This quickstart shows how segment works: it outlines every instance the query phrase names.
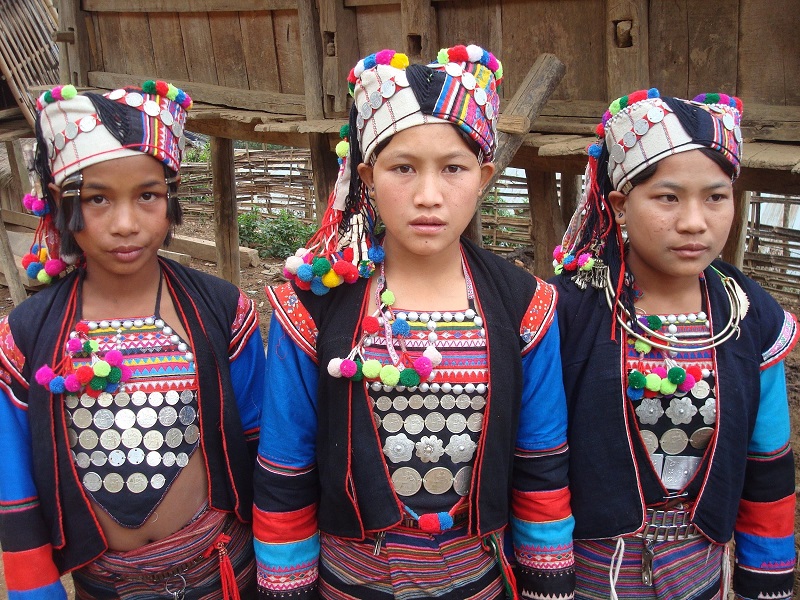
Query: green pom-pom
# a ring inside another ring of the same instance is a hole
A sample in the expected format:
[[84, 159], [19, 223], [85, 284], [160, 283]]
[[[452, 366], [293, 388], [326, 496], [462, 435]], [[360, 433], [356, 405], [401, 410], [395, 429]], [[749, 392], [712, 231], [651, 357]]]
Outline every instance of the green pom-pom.
[[54, 97], [53, 99], [52, 91], [49, 90], [45, 92], [44, 97], [45, 102], [49, 104], [50, 103], [54, 102]]
[[627, 95], [626, 96], [622, 96], [619, 100], [619, 109], [621, 110], [627, 107], [629, 99]]
[[645, 387], [646, 381], [644, 374], [637, 370], [633, 370], [629, 373], [628, 380], [628, 386], [634, 389], [642, 389]]
[[440, 64], [445, 64], [449, 63], [449, 58], [448, 53], [446, 48], [444, 48], [439, 50], [437, 54], [437, 62]]
[[670, 395], [674, 393], [677, 388], [677, 384], [672, 382], [667, 379], [663, 379], [661, 382], [660, 388], [659, 390], [661, 394], [666, 395]]
[[350, 131], [349, 124], [344, 124], [340, 129], [340, 138], [345, 139], [343, 138], [348, 138], [349, 136]]
[[373, 379], [377, 378], [380, 373], [382, 365], [378, 360], [373, 359], [369, 359], [364, 362], [362, 368], [362, 372], [363, 376], [369, 379]]
[[95, 362], [93, 366], [93, 371], [96, 376], [105, 378], [109, 375], [111, 368], [108, 362], [104, 360], [100, 360]]
[[394, 293], [389, 290], [384, 290], [386, 291], [382, 292], [380, 297], [383, 304], [387, 306], [392, 306], [395, 302], [395, 297]]
[[668, 380], [674, 384], [679, 385], [685, 381], [686, 377], [686, 372], [683, 368], [675, 366], [669, 369], [667, 376]]
[[332, 267], [330, 262], [327, 258], [319, 257], [313, 260], [312, 265], [312, 273], [317, 276], [321, 277], [330, 271]]
[[612, 115], [616, 115], [619, 112], [620, 108], [620, 100], [618, 99], [611, 103], [609, 107], [609, 111]]
[[414, 387], [420, 384], [420, 377], [418, 373], [412, 368], [405, 368], [400, 374], [399, 380], [401, 385], [408, 387]]
[[580, 269], [584, 271], [591, 271], [595, 264], [595, 259], [596, 258], [592, 257], [588, 259]]
[[400, 378], [400, 372], [396, 366], [392, 365], [384, 365], [380, 371], [380, 379], [383, 384], [390, 386], [395, 386], [399, 382]]
[[156, 84], [154, 80], [146, 80], [142, 85], [142, 90], [147, 93], [151, 94], [156, 93]]
[[704, 102], [707, 104], [716, 104], [720, 102], [720, 94], [718, 93], [707, 93]]
[[561, 263], [557, 263], [554, 268], [554, 272], [556, 275], [560, 275], [563, 271], [563, 266]]
[[121, 369], [118, 367], [111, 367], [110, 371], [107, 377], [108, 383], [119, 383], [121, 379]]
[[662, 380], [660, 376], [653, 373], [651, 373], [645, 376], [645, 385], [646, 389], [653, 391], [659, 391], [661, 387]]
[[656, 315], [648, 315], [647, 318], [648, 327], [654, 331], [658, 331], [662, 327], [663, 323], [662, 319]]
[[99, 391], [105, 389], [107, 385], [107, 381], [105, 377], [94, 376], [89, 383], [89, 387], [94, 390]]
[[362, 381], [364, 377], [363, 370], [363, 364], [361, 360], [358, 359], [354, 361], [357, 367], [357, 371], [350, 379], [357, 382]]
[[41, 269], [38, 273], [36, 277], [36, 278], [39, 282], [44, 284], [48, 284], [52, 281], [52, 277], [47, 273], [46, 273], [44, 269]]
[[652, 350], [652, 346], [644, 340], [637, 339], [634, 345], [636, 351], [643, 354], [648, 354]]
[[68, 84], [62, 87], [61, 94], [63, 99], [68, 100], [74, 98], [77, 94], [77, 90], [73, 84]]
[[338, 142], [335, 147], [335, 151], [336, 155], [340, 158], [344, 158], [348, 155], [349, 149], [349, 142], [345, 140], [341, 140], [343, 141]]

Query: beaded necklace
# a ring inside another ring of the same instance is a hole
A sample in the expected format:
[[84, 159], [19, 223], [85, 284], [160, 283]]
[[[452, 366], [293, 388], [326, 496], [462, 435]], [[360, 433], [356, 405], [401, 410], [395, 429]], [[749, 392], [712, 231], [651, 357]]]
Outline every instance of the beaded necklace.
[[[436, 332], [437, 322], [470, 319], [481, 327], [482, 321], [476, 313], [474, 306], [474, 287], [462, 258], [462, 268], [466, 284], [469, 307], [464, 313], [439, 312], [423, 313], [408, 313], [392, 310], [395, 300], [394, 293], [387, 287], [384, 263], [381, 263], [381, 271], [376, 283], [375, 296], [376, 310], [361, 321], [362, 334], [358, 342], [345, 358], [333, 358], [328, 364], [328, 373], [334, 377], [342, 377], [356, 381], [367, 379], [391, 388], [398, 385], [412, 388], [420, 385], [430, 378], [434, 368], [441, 363], [442, 357], [436, 346], [438, 336]], [[411, 330], [408, 321], [418, 321], [426, 323], [428, 345], [419, 356], [413, 358], [405, 342]], [[378, 359], [364, 359], [364, 348], [372, 344], [375, 336], [382, 328], [390, 361], [383, 365]], [[394, 346], [396, 338], [400, 351]]]

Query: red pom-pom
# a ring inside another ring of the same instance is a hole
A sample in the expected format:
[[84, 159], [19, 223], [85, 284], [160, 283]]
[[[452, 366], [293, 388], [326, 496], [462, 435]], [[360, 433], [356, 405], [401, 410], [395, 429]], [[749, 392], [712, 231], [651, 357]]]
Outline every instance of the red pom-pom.
[[167, 83], [163, 81], [156, 81], [156, 86], [155, 84], [157, 94], [165, 97], [168, 92], [169, 88]]
[[38, 256], [29, 253], [22, 256], [22, 264], [23, 268], [27, 269], [30, 264], [38, 262]]
[[79, 382], [83, 385], [87, 385], [95, 375], [91, 366], [85, 365], [78, 368], [75, 374]]
[[349, 267], [354, 266], [350, 263], [340, 260], [333, 264], [333, 271], [337, 274], [343, 277], [350, 271]]
[[448, 56], [451, 62], [468, 62], [469, 58], [467, 50], [464, 45], [458, 45], [453, 47], [448, 50]]
[[742, 100], [738, 97], [733, 97], [733, 99], [736, 105], [737, 110], [741, 113], [743, 113], [743, 105]]
[[362, 323], [362, 327], [364, 331], [368, 334], [374, 334], [380, 330], [380, 325], [377, 318], [372, 316], [368, 316], [363, 319]]
[[439, 519], [436, 513], [427, 513], [419, 516], [418, 520], [419, 528], [424, 532], [437, 534], [442, 532]]
[[346, 247], [342, 252], [342, 256], [343, 260], [348, 262], [352, 262], [354, 258], [354, 251], [352, 247]]
[[97, 390], [91, 387], [87, 387], [84, 391], [86, 394], [93, 398], [97, 398], [104, 391], [103, 389]]
[[311, 288], [311, 282], [309, 281], [307, 282], [302, 280], [298, 278], [294, 278], [294, 282], [298, 288], [305, 291], [309, 291]]
[[359, 273], [358, 268], [350, 263], [350, 267], [347, 272], [343, 277], [345, 283], [351, 284], [356, 282], [359, 278]]
[[75, 329], [78, 333], [87, 334], [88, 334], [89, 330], [89, 328], [88, 324], [82, 321], [78, 323], [77, 323], [75, 327]]
[[628, 95], [628, 106], [645, 99], [647, 99], [648, 95], [648, 90], [640, 90]]
[[55, 376], [54, 372], [48, 365], [44, 365], [38, 369], [35, 375], [35, 378], [38, 383], [43, 386], [47, 386], [50, 382]]
[[355, 77], [354, 69], [351, 69], [347, 77], [347, 81], [354, 84], [357, 80], [356, 75]]
[[649, 398], [653, 398], [657, 396], [657, 395], [661, 392], [657, 391], [650, 390], [646, 388], [644, 390], [644, 397]]
[[595, 130], [596, 135], [601, 138], [605, 137], [605, 130], [604, 126], [602, 123], [598, 124]]
[[693, 366], [686, 369], [687, 375], [691, 375], [695, 381], [699, 381], [703, 379], [702, 370], [695, 366]]

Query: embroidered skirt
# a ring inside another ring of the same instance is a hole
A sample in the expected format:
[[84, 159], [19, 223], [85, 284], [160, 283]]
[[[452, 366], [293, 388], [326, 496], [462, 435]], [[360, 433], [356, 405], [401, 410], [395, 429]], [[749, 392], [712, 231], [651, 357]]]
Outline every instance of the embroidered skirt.
[[92, 563], [73, 572], [77, 600], [145, 600], [182, 598], [186, 600], [219, 600], [223, 599], [219, 554], [215, 546], [222, 534], [229, 538], [224, 545], [233, 568], [242, 600], [255, 598], [255, 566], [251, 527], [238, 521], [233, 514], [207, 509], [175, 534], [132, 551], [122, 552], [108, 551]]
[[[642, 580], [642, 556], [645, 542], [641, 537], [625, 536], [621, 567], [614, 588], [619, 599], [652, 600], [720, 600], [725, 579], [723, 564], [729, 559], [724, 545], [715, 544], [702, 537], [675, 541], [653, 541], [652, 585], [645, 585]], [[609, 575], [612, 570], [612, 557], [617, 547], [617, 539], [574, 540], [576, 581], [575, 600], [607, 600], [611, 597]]]
[[434, 597], [450, 600], [493, 600], [506, 598], [500, 569], [491, 551], [484, 548], [479, 538], [467, 535], [465, 526], [433, 535], [414, 529], [399, 527], [388, 531], [380, 544], [379, 553], [375, 553], [377, 541], [373, 538], [363, 542], [355, 542], [323, 534], [321, 538], [319, 593], [321, 598], [336, 600], [409, 600]]

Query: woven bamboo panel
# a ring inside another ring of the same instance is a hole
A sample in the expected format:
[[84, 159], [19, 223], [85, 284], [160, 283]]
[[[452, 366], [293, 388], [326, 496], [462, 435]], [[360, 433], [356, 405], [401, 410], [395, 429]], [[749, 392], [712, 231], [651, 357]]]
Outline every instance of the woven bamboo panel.
[[59, 81], [58, 63], [59, 57], [57, 45], [53, 40], [57, 25], [57, 16], [49, 0], [0, 0], [0, 69], [27, 121], [33, 126], [35, 114], [36, 97], [27, 91], [33, 86], [56, 86]]

